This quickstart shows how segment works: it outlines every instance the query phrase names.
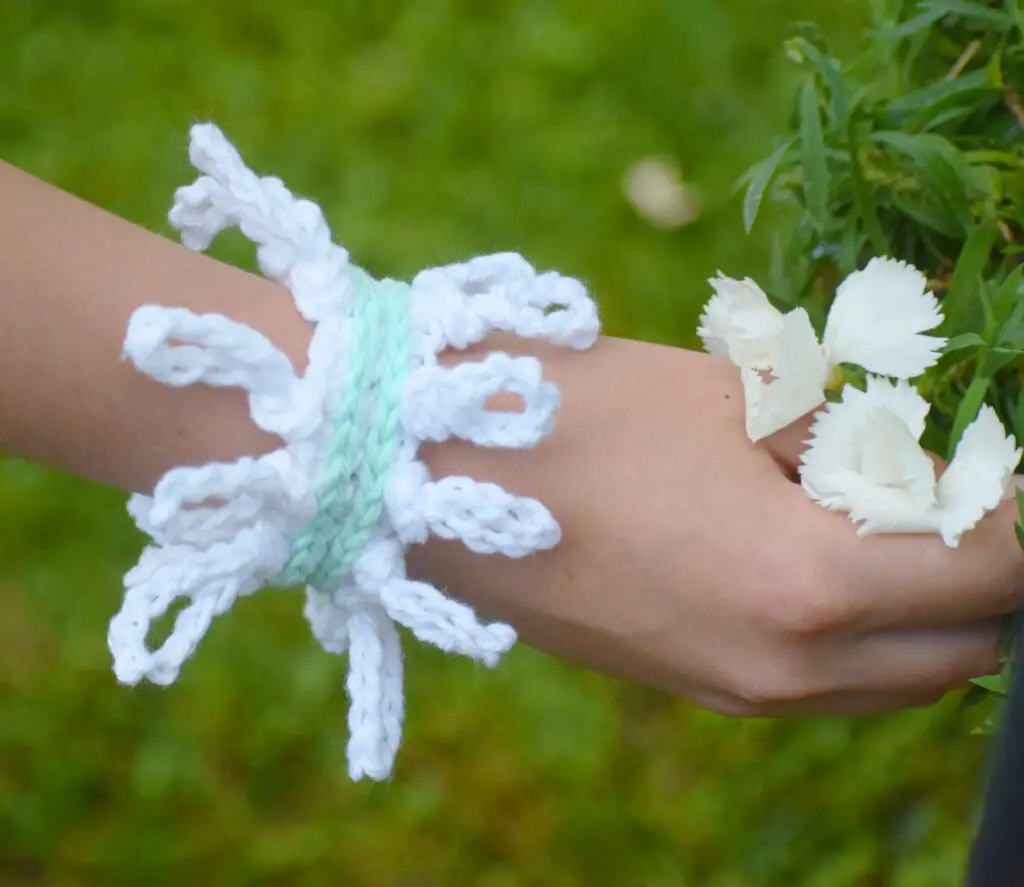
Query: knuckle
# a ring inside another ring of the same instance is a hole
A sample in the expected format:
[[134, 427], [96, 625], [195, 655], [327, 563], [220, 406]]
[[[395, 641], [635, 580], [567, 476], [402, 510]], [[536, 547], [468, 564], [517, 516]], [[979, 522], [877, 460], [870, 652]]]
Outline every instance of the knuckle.
[[761, 614], [770, 629], [787, 637], [798, 638], [821, 636], [850, 626], [861, 618], [862, 613], [855, 594], [842, 583], [835, 572], [805, 561], [796, 569], [789, 570], [776, 578], [771, 591], [762, 598]]
[[783, 707], [808, 701], [820, 695], [820, 688], [808, 669], [800, 667], [780, 656], [734, 673], [729, 683], [730, 693], [738, 708], [750, 716], [769, 715]]

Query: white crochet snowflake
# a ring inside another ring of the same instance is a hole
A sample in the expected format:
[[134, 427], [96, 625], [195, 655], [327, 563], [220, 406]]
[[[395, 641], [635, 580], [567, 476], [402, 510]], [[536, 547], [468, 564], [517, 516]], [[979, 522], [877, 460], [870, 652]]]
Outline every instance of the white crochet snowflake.
[[[261, 272], [290, 290], [300, 313], [314, 325], [307, 371], [298, 376], [287, 358], [263, 334], [225, 317], [144, 305], [131, 317], [123, 352], [140, 371], [170, 386], [204, 384], [245, 389], [254, 423], [285, 441], [280, 449], [258, 458], [172, 469], [160, 480], [151, 496], [133, 495], [128, 510], [153, 541], [127, 576], [123, 607], [111, 622], [108, 639], [118, 680], [131, 685], [145, 678], [160, 684], [172, 683], [216, 616], [228, 611], [239, 596], [255, 593], [279, 573], [288, 558], [291, 542], [316, 513], [315, 486], [345, 380], [354, 285], [347, 251], [335, 244], [318, 205], [293, 196], [277, 178], [255, 176], [217, 127], [206, 123], [191, 129], [190, 160], [203, 175], [177, 192], [170, 219], [187, 247], [203, 251], [220, 231], [235, 225], [256, 245]], [[520, 557], [558, 544], [559, 524], [541, 503], [465, 477], [432, 478], [416, 456], [419, 443], [457, 437], [488, 447], [531, 447], [551, 431], [560, 396], [535, 359], [494, 353], [480, 361], [442, 367], [436, 357], [448, 347], [462, 349], [500, 330], [580, 349], [593, 345], [600, 331], [596, 306], [578, 281], [553, 273], [539, 274], [517, 254], [498, 254], [421, 272], [411, 283], [412, 345], [401, 413], [397, 456], [387, 484], [381, 517], [348, 576], [337, 588], [307, 588], [306, 615], [317, 638], [330, 653], [349, 653], [349, 771], [353, 779], [388, 777], [399, 745], [403, 718], [402, 659], [396, 623], [404, 625], [420, 640], [493, 666], [516, 639], [510, 625], [478, 623], [471, 609], [405, 574], [404, 547], [433, 535], [463, 541], [472, 551]], [[148, 628], [181, 598], [186, 600], [165, 643], [154, 651], [146, 647]], [[520, 394], [525, 408], [520, 412], [487, 412], [484, 401], [501, 390]]]

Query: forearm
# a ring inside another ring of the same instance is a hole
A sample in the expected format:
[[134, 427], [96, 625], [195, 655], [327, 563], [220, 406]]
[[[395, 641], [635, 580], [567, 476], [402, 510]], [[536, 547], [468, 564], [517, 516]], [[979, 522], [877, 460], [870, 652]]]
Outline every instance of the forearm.
[[[5, 452], [51, 465], [89, 479], [134, 492], [150, 492], [161, 475], [171, 468], [270, 452], [281, 442], [253, 425], [242, 390], [195, 385], [177, 389], [153, 381], [120, 356], [129, 317], [142, 303], [187, 307], [199, 313], [220, 313], [254, 327], [282, 349], [299, 371], [304, 367], [311, 328], [296, 311], [290, 295], [276, 284], [204, 256], [88, 204], [5, 165], [0, 165], [0, 277], [3, 293], [0, 310], [0, 446]], [[471, 349], [469, 356], [496, 347], [540, 356], [547, 375], [564, 390], [556, 434], [533, 451], [486, 450], [456, 441], [424, 446], [422, 456], [435, 475], [463, 474], [500, 483], [512, 492], [535, 496], [552, 508], [566, 530], [566, 511], [578, 509], [568, 468], [581, 469], [572, 456], [585, 423], [582, 394], [597, 383], [595, 375], [624, 344], [604, 340], [595, 350], [578, 352], [506, 337]], [[433, 540], [410, 550], [410, 569], [415, 575], [435, 580], [494, 615], [527, 619], [535, 604], [525, 589], [551, 587], [549, 571], [565, 569], [558, 551], [511, 563], [507, 559], [474, 555], [460, 545]], [[516, 595], [515, 613], [505, 598]]]
[[295, 310], [290, 295], [274, 283], [203, 256], [53, 188], [5, 164], [0, 164], [0, 407], [0, 448], [9, 454], [43, 462], [93, 480], [135, 492], [149, 492], [162, 473], [173, 467], [266, 452], [278, 445], [276, 439], [259, 430], [251, 421], [243, 391], [197, 385], [178, 389], [155, 383], [120, 357], [130, 314], [143, 303], [188, 307], [200, 313], [220, 313], [260, 329], [302, 370], [311, 329]]

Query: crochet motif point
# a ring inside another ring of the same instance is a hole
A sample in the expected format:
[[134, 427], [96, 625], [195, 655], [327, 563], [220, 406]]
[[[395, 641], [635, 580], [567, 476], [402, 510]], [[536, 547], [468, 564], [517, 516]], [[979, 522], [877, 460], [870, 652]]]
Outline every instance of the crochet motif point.
[[[217, 127], [206, 123], [191, 130], [190, 159], [202, 175], [178, 192], [169, 218], [187, 247], [203, 251], [220, 231], [235, 225], [255, 244], [261, 272], [290, 290], [297, 309], [314, 327], [305, 374], [297, 375], [288, 359], [262, 334], [229, 318], [152, 305], [140, 307], [130, 319], [123, 352], [139, 371], [173, 387], [199, 383], [245, 389], [254, 424], [284, 441], [283, 447], [263, 456], [169, 470], [150, 496], [133, 495], [128, 511], [152, 541], [125, 579], [125, 599], [107, 634], [119, 681], [172, 684], [216, 616], [227, 612], [238, 598], [270, 585], [305, 585], [307, 620], [324, 649], [350, 657], [346, 687], [350, 698], [348, 758], [351, 778], [387, 778], [400, 743], [403, 716], [402, 661], [397, 623], [421, 641], [493, 666], [516, 640], [510, 625], [480, 623], [470, 608], [406, 575], [404, 549], [433, 535], [461, 541], [474, 552], [520, 557], [558, 544], [560, 527], [541, 503], [465, 477], [432, 478], [416, 454], [420, 443], [457, 437], [484, 447], [532, 447], [551, 431], [560, 398], [536, 359], [493, 353], [478, 361], [443, 367], [437, 356], [448, 348], [463, 349], [499, 330], [581, 349], [591, 346], [600, 332], [596, 306], [578, 281], [553, 273], [538, 274], [517, 254], [497, 254], [422, 272], [409, 284], [370, 279], [334, 242], [318, 205], [293, 196], [277, 178], [255, 176]], [[183, 601], [166, 642], [151, 651], [146, 641], [151, 625]], [[485, 402], [500, 391], [519, 394], [525, 408], [518, 412], [490, 412]]]

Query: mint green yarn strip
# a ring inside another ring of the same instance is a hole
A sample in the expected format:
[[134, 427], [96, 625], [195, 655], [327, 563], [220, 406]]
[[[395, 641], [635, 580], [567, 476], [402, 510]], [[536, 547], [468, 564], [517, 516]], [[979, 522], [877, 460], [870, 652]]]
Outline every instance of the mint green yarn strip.
[[360, 269], [353, 269], [356, 291], [349, 348], [347, 376], [317, 486], [317, 514], [293, 542], [288, 562], [272, 583], [279, 585], [309, 584], [320, 591], [330, 592], [349, 573], [355, 560], [366, 545], [383, 509], [383, 496], [396, 455], [403, 385], [410, 366], [411, 320], [407, 284], [389, 280], [376, 281]]

